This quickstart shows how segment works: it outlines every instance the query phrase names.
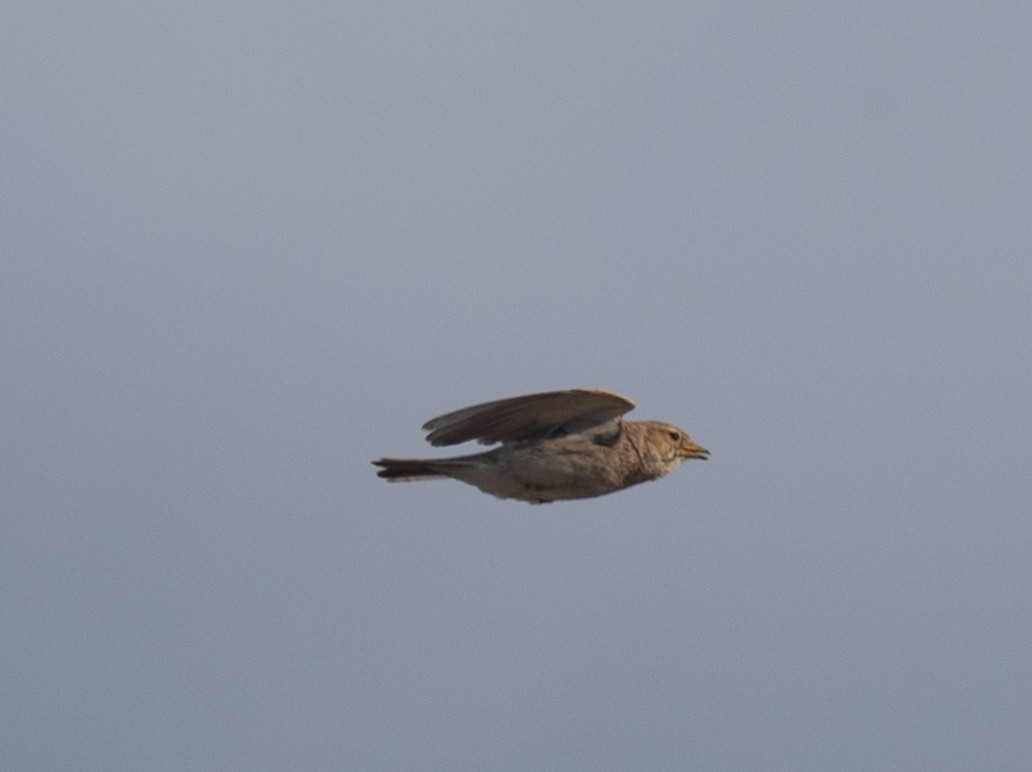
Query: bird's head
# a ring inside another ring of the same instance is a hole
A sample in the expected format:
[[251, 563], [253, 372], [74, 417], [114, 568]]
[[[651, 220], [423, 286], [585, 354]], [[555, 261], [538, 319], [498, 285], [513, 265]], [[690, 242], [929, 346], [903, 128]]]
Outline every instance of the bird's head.
[[695, 458], [705, 460], [709, 457], [709, 451], [692, 440], [688, 433], [674, 426], [665, 423], [648, 421], [639, 423], [642, 429], [641, 444], [644, 454], [643, 460], [647, 465], [654, 466], [653, 471], [660, 475], [665, 474], [678, 466], [683, 460]]

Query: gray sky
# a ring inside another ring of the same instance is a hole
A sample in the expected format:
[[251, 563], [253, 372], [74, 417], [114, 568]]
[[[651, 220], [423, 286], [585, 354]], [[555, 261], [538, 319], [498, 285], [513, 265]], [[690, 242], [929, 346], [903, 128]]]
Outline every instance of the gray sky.
[[[547, 769], [1027, 770], [1032, 767], [1032, 224], [1032, 13], [1026, 4], [683, 4], [285, 3], [12, 2], [0, 27], [0, 358], [1, 768], [14, 770]], [[568, 386], [614, 389], [639, 402], [633, 417], [676, 422], [714, 453], [660, 481], [599, 499], [537, 507], [493, 499], [457, 482], [385, 485], [368, 462], [382, 455], [433, 454], [418, 427], [430, 416], [481, 400]]]

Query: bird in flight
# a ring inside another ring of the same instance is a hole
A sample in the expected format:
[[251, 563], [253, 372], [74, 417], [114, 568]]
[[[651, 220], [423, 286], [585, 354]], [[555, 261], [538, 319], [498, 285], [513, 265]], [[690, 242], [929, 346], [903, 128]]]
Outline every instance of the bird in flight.
[[658, 421], [625, 421], [622, 416], [634, 408], [632, 399], [604, 390], [573, 389], [520, 396], [474, 405], [433, 418], [422, 426], [432, 446], [448, 446], [475, 439], [482, 444], [501, 443], [497, 448], [475, 454], [436, 459], [404, 459], [384, 458], [376, 461], [379, 476], [391, 482], [453, 478], [498, 497], [518, 499], [534, 503], [596, 497], [664, 476], [687, 458], [707, 459], [709, 451], [694, 442], [684, 430]]

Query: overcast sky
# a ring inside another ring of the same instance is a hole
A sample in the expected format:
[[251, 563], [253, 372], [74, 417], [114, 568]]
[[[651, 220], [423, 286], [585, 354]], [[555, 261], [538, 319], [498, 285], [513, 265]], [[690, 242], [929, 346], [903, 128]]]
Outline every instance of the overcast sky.
[[[0, 694], [0, 768], [12, 770], [1030, 770], [1032, 763], [1032, 14], [1027, 3], [716, 3], [394, 2], [67, 3], [12, 0], [0, 26]], [[570, 386], [611, 389], [637, 400], [632, 416], [675, 422], [713, 452], [663, 479], [599, 499], [537, 506], [495, 499], [454, 481], [386, 485], [368, 462], [383, 455], [444, 455], [423, 442], [422, 421], [477, 401]]]

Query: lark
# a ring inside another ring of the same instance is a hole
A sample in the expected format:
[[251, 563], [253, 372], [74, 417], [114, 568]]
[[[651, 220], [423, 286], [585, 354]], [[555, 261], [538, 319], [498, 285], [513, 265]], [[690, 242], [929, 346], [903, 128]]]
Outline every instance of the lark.
[[474, 486], [494, 496], [537, 503], [597, 497], [664, 476], [687, 459], [707, 459], [710, 451], [694, 442], [687, 432], [669, 424], [653, 421], [627, 421], [622, 417], [636, 406], [631, 399], [605, 390], [574, 389], [518, 396], [471, 406], [433, 418], [422, 426], [432, 446], [448, 446], [474, 440], [487, 445], [498, 443], [498, 447], [481, 453], [436, 459], [405, 459], [385, 458], [372, 462], [381, 468], [377, 475], [392, 482], [451, 478]]

